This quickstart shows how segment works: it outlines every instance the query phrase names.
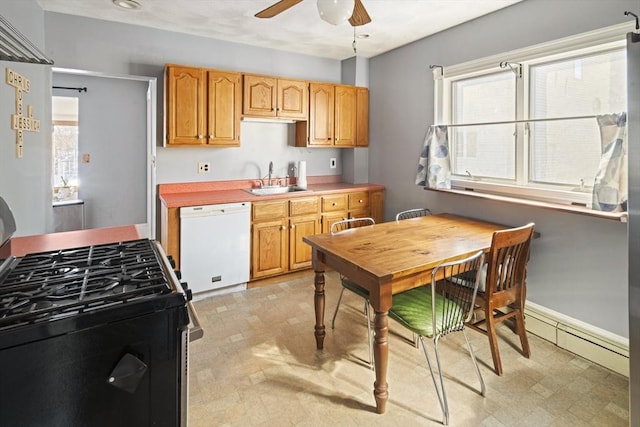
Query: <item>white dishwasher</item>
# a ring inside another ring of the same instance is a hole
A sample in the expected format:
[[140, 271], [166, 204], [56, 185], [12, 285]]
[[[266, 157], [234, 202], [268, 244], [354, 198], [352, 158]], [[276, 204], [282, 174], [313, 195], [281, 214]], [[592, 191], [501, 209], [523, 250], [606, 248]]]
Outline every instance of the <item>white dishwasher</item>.
[[251, 202], [186, 207], [180, 208], [180, 269], [182, 276], [182, 281], [186, 282], [194, 294], [210, 291], [231, 291], [245, 289], [249, 279], [250, 265], [250, 218]]

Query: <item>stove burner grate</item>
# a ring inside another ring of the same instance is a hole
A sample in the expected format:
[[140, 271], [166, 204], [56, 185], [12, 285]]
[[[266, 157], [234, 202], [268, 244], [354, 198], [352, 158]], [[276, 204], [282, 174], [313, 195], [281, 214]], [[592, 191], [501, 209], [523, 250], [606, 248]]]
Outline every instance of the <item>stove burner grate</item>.
[[154, 243], [146, 239], [103, 245], [98, 245], [46, 253], [29, 254], [19, 260], [0, 284], [0, 330], [24, 324], [55, 320], [82, 313], [105, 309], [113, 306], [151, 298], [172, 292], [169, 280], [164, 270]]

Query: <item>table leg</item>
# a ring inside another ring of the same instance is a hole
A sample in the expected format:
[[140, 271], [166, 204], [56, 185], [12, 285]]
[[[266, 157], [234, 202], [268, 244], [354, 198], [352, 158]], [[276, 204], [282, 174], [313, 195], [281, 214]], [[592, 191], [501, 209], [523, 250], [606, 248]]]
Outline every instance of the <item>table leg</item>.
[[315, 284], [314, 302], [316, 323], [315, 326], [315, 334], [317, 349], [323, 349], [323, 343], [325, 335], [324, 315], [325, 303], [325, 294], [324, 290], [325, 286], [325, 282], [324, 271], [317, 271], [316, 269], [315, 273], [314, 286]]
[[388, 311], [381, 312], [376, 311], [374, 322], [375, 337], [374, 344], [374, 353], [376, 380], [374, 384], [374, 397], [376, 401], [376, 412], [380, 414], [384, 413], [386, 409], [386, 403], [388, 399], [388, 385], [387, 380], [388, 358]]

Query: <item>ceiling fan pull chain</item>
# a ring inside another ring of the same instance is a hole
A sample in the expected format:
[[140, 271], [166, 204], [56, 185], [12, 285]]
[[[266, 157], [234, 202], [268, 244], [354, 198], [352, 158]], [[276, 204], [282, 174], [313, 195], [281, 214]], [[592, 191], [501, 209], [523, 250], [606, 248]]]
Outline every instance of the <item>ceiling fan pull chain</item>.
[[356, 28], [355, 26], [353, 27], [354, 35], [352, 44], [353, 52], [354, 50], [354, 55], [357, 55], [356, 42]]

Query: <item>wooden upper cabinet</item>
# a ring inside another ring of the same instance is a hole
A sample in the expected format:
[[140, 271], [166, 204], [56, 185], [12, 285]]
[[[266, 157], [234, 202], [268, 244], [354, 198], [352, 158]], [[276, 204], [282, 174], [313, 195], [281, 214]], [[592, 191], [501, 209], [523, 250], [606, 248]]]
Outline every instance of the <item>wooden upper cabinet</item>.
[[311, 83], [309, 91], [310, 106], [309, 113], [309, 136], [308, 145], [313, 146], [332, 146], [334, 137], [334, 84]]
[[[299, 147], [330, 147], [351, 147], [368, 145], [368, 88], [358, 88], [354, 86], [319, 83], [310, 83], [309, 94], [309, 122], [297, 122], [296, 127], [296, 137], [295, 144]], [[364, 89], [364, 95], [357, 95], [360, 89]], [[360, 131], [359, 125], [365, 130]], [[358, 110], [364, 107], [364, 111]]]
[[228, 146], [239, 145], [240, 123], [242, 92], [241, 77], [241, 73], [225, 72], [211, 70], [207, 72], [208, 76], [208, 139], [207, 144], [223, 146]]
[[369, 145], [369, 101], [369, 92], [368, 88], [362, 87], [356, 87], [356, 137], [355, 146], [360, 147], [365, 147]]
[[309, 83], [304, 81], [285, 79], [278, 79], [277, 84], [277, 116], [283, 118], [289, 118], [294, 119], [307, 120], [308, 116], [308, 111], [309, 101], [308, 97], [309, 91], [308, 87]]
[[165, 71], [165, 82], [166, 102], [165, 106], [167, 141], [168, 145], [200, 145], [204, 144], [206, 97], [206, 73], [203, 69], [190, 67], [168, 66]]
[[240, 73], [205, 69], [201, 68], [170, 65], [166, 67], [165, 77], [166, 95], [165, 93], [167, 145], [175, 145], [239, 146], [241, 103], [242, 90]]
[[243, 114], [252, 116], [275, 117], [276, 113], [277, 97], [277, 87], [276, 78], [245, 74], [244, 77], [244, 91]]
[[337, 85], [335, 88], [335, 127], [334, 146], [355, 146], [356, 134], [356, 88], [352, 86], [347, 86]]
[[244, 99], [243, 112], [244, 116], [265, 117], [306, 120], [308, 109], [308, 83], [305, 81], [286, 79], [279, 79], [274, 77], [245, 74], [244, 79]]

